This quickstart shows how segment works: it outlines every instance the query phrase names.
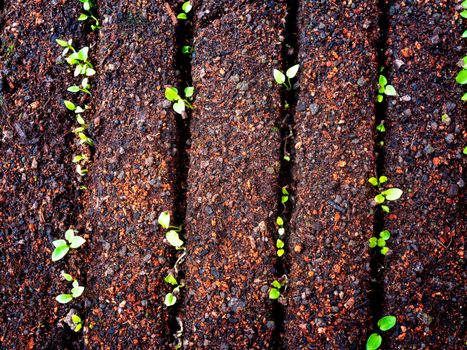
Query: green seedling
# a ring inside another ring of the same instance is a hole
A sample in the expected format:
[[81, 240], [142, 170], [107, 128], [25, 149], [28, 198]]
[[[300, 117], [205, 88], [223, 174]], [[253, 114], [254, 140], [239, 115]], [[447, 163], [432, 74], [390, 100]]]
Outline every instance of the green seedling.
[[75, 52], [77, 52], [76, 51], [72, 45], [72, 39], [70, 39], [67, 41], [62, 40], [60, 39], [56, 39], [56, 43], [62, 47], [64, 47], [64, 49], [61, 55], [64, 56], [70, 51]]
[[288, 193], [287, 188], [288, 187], [284, 186], [281, 191], [282, 191], [281, 202], [283, 204], [285, 204], [289, 199], [289, 191]]
[[169, 87], [165, 89], [165, 96], [168, 101], [174, 102], [173, 107], [174, 111], [179, 114], [183, 114], [185, 112], [186, 108], [193, 109], [191, 102], [193, 99], [194, 87], [186, 87], [184, 90], [185, 99], [181, 98], [178, 92], [178, 89], [174, 87]]
[[76, 314], [75, 314], [71, 316], [71, 319], [74, 325], [73, 331], [78, 332], [82, 329], [83, 323], [81, 317]]
[[63, 258], [67, 254], [70, 249], [76, 249], [83, 245], [87, 241], [83, 237], [75, 235], [76, 231], [72, 229], [68, 229], [65, 233], [65, 240], [61, 239], [60, 240], [56, 240], [52, 242], [55, 248], [52, 254], [52, 261], [57, 261]]
[[67, 91], [75, 93], [78, 92], [83, 92], [89, 94], [90, 94], [90, 87], [89, 80], [88, 78], [84, 78], [80, 86], [72, 86], [68, 87]]
[[[461, 4], [461, 5], [464, 10], [460, 12], [460, 16], [463, 18], [467, 18], [467, 0], [464, 0]], [[465, 32], [464, 33], [465, 35]]]
[[84, 12], [79, 16], [78, 20], [80, 21], [84, 21], [90, 19], [91, 19], [95, 22], [90, 26], [93, 31], [98, 29], [101, 28], [100, 23], [98, 19], [95, 15], [95, 5], [93, 1], [91, 0], [78, 0], [83, 4], [83, 8]]
[[84, 290], [84, 287], [79, 285], [78, 281], [77, 280], [73, 280], [72, 285], [73, 288], [69, 291], [71, 292], [67, 294], [61, 294], [56, 297], [56, 301], [60, 303], [65, 304], [79, 297], [83, 294]]
[[374, 248], [378, 247], [382, 249], [380, 251], [382, 255], [386, 255], [388, 253], [389, 249], [386, 245], [386, 241], [390, 238], [391, 235], [389, 230], [385, 230], [380, 232], [379, 237], [371, 237], [369, 240], [369, 246], [370, 248]]
[[380, 123], [377, 127], [376, 125], [376, 130], [381, 133], [382, 133], [386, 132], [385, 125], [384, 127], [384, 123]]
[[165, 282], [174, 287], [172, 291], [165, 296], [164, 303], [167, 307], [173, 306], [177, 300], [177, 296], [180, 292], [180, 289], [184, 286], [183, 282], [179, 283], [176, 277], [174, 276], [178, 274], [178, 265], [182, 262], [184, 257], [186, 253], [184, 243], [180, 238], [179, 234], [182, 229], [182, 226], [171, 226], [171, 219], [169, 211], [164, 211], [160, 213], [158, 219], [158, 223], [163, 229], [167, 230], [165, 236], [166, 241], [177, 250], [184, 250], [183, 254], [179, 257], [175, 263], [173, 270], [175, 271], [175, 275], [170, 272], [164, 279]]
[[286, 275], [285, 275], [278, 280], [274, 280], [271, 285], [271, 287], [269, 291], [269, 299], [273, 300], [277, 300], [281, 295], [281, 291], [287, 284], [288, 280]]
[[192, 53], [193, 52], [193, 48], [191, 46], [185, 45], [186, 46], [182, 46], [182, 53], [186, 55], [188, 55]]
[[[278, 258], [283, 256], [285, 252], [284, 248], [285, 244], [282, 238], [285, 234], [284, 223], [283, 219], [280, 216], [276, 218], [276, 223], [278, 227], [278, 231], [279, 237], [276, 241], [277, 254]], [[285, 187], [282, 189], [284, 192]], [[284, 198], [284, 193], [283, 196]]]
[[288, 155], [284, 155], [283, 158], [284, 160], [289, 162], [291, 159], [292, 158]]
[[191, 11], [192, 7], [190, 1], [186, 1], [188, 2], [184, 2], [182, 6], [182, 12], [177, 15], [177, 18], [181, 20], [187, 20], [188, 16], [187, 16], [190, 11]]
[[[467, 82], [467, 56], [464, 56], [461, 61], [461, 65], [462, 69], [457, 75], [456, 77], [456, 81], [458, 84], [465, 85]], [[467, 93], [464, 93], [462, 97], [461, 98], [462, 101], [467, 101]]]
[[377, 195], [376, 195], [374, 199], [377, 204], [381, 204], [385, 202], [385, 200], [392, 201], [394, 201], [400, 198], [403, 193], [403, 191], [397, 188], [390, 188], [387, 190], [383, 191]]
[[379, 179], [375, 177], [372, 177], [368, 179], [368, 182], [372, 185], [376, 187], [378, 187], [382, 184], [386, 183], [388, 180], [389, 179], [385, 176], [380, 176]]
[[467, 147], [466, 145], [463, 149], [463, 154], [466, 155], [467, 155]]
[[78, 51], [75, 50], [71, 44], [71, 40], [65, 41], [60, 39], [56, 39], [57, 44], [65, 48], [62, 54], [63, 56], [71, 50], [73, 52], [65, 59], [70, 66], [76, 66], [74, 72], [74, 76], [83, 75], [89, 77], [95, 75], [95, 71], [92, 64], [88, 60], [89, 51], [89, 47], [84, 47]]
[[[384, 316], [379, 320], [377, 324], [380, 330], [384, 332], [394, 327], [397, 321], [395, 316]], [[366, 350], [378, 350], [382, 343], [382, 338], [380, 334], [376, 333], [372, 333], [367, 340], [366, 345]]]
[[380, 104], [383, 101], [384, 97], [384, 95], [389, 96], [396, 96], [397, 94], [396, 90], [395, 89], [392, 85], [387, 85], [387, 80], [385, 76], [381, 74], [379, 77], [378, 86], [378, 93], [377, 100]]
[[273, 69], [273, 76], [275, 80], [278, 84], [282, 85], [287, 89], [285, 90], [290, 91], [292, 88], [291, 79], [295, 77], [296, 76], [300, 66], [301, 65], [297, 64], [287, 69], [285, 76], [281, 71], [280, 71], [276, 69]]

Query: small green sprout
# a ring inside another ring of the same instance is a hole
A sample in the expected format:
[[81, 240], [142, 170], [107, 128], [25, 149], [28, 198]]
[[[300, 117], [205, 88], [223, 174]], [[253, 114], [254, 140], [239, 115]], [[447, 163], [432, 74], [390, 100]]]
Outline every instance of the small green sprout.
[[171, 220], [169, 211], [164, 211], [160, 213], [158, 218], [158, 222], [161, 227], [166, 230], [165, 238], [170, 245], [176, 248], [176, 250], [184, 250], [183, 254], [179, 257], [175, 263], [173, 270], [175, 271], [175, 274], [169, 273], [163, 280], [170, 285], [175, 287], [172, 291], [165, 296], [164, 303], [167, 307], [173, 306], [177, 300], [177, 296], [180, 292], [180, 289], [185, 286], [182, 281], [180, 284], [175, 276], [178, 274], [178, 265], [182, 262], [184, 257], [186, 253], [184, 245], [184, 242], [180, 239], [179, 234], [182, 229], [182, 226], [171, 226]]
[[64, 48], [64, 49], [61, 55], [64, 56], [65, 56], [69, 51], [76, 52], [73, 46], [72, 45], [72, 39], [70, 39], [67, 41], [59, 39], [56, 39], [57, 44]]
[[192, 53], [193, 52], [193, 48], [191, 46], [187, 45], [183, 46], [182, 47], [182, 53], [186, 55], [188, 55]]
[[191, 11], [192, 7], [190, 1], [186, 1], [188, 2], [184, 2], [182, 6], [182, 12], [177, 15], [177, 18], [181, 20], [187, 20], [187, 14]]
[[63, 258], [68, 252], [71, 248], [76, 249], [83, 245], [87, 241], [83, 237], [75, 235], [76, 231], [72, 229], [68, 229], [65, 233], [65, 240], [61, 239], [60, 240], [56, 240], [52, 242], [55, 248], [52, 254], [52, 261], [57, 261]]
[[282, 85], [287, 89], [285, 90], [289, 91], [292, 89], [292, 85], [290, 79], [294, 78], [296, 76], [300, 66], [301, 65], [297, 64], [287, 69], [285, 76], [281, 71], [280, 71], [276, 69], [273, 69], [273, 75], [275, 80], [278, 84]]
[[186, 107], [192, 109], [193, 109], [191, 102], [193, 99], [194, 87], [188, 87], [184, 89], [185, 99], [182, 99], [178, 93], [178, 89], [174, 87], [169, 87], [165, 89], [165, 96], [168, 101], [174, 102], [173, 107], [174, 111], [179, 114], [184, 114]]
[[81, 317], [76, 314], [75, 314], [71, 316], [71, 319], [74, 325], [73, 331], [78, 332], [82, 329], [83, 323]]
[[397, 94], [396, 90], [395, 90], [394, 86], [390, 85], [387, 84], [387, 80], [385, 76], [381, 74], [379, 77], [378, 86], [378, 93], [377, 100], [380, 104], [383, 100], [384, 98], [384, 95], [389, 96], [396, 96]]
[[467, 147], [466, 145], [463, 149], [463, 154], [466, 155], [467, 155]]
[[381, 133], [387, 132], [386, 131], [386, 129], [383, 122], [381, 123], [377, 126], [376, 125], [376, 130]]
[[68, 87], [67, 91], [75, 93], [78, 92], [83, 92], [89, 94], [90, 94], [90, 87], [89, 80], [88, 78], [84, 78], [80, 86], [72, 86]]
[[283, 158], [284, 160], [289, 162], [291, 159], [292, 158], [288, 155], [284, 155]]
[[287, 191], [287, 187], [285, 186], [283, 186], [281, 192], [282, 190], [281, 203], [284, 204], [288, 201], [289, 197], [289, 192]]
[[72, 283], [73, 288], [69, 291], [71, 292], [67, 294], [61, 294], [56, 297], [56, 301], [60, 303], [65, 304], [71, 301], [76, 298], [80, 297], [83, 293], [84, 291], [84, 287], [79, 285], [78, 281], [75, 278]]
[[385, 202], [385, 200], [392, 201], [394, 201], [400, 198], [403, 193], [403, 191], [397, 188], [388, 188], [390, 189], [381, 192], [380, 194], [376, 195], [374, 199], [377, 204], [381, 204]]
[[84, 12], [79, 16], [78, 20], [80, 21], [84, 21], [90, 19], [94, 20], [94, 24], [91, 25], [91, 28], [93, 31], [98, 29], [101, 28], [98, 18], [94, 15], [95, 11], [95, 5], [93, 1], [91, 0], [78, 0], [83, 4], [83, 8]]
[[[456, 78], [456, 82], [459, 84], [463, 85], [467, 84], [467, 56], [464, 56], [461, 61], [460, 66], [461, 64], [462, 70], [457, 74]], [[462, 97], [461, 98], [462, 101], [467, 101], [467, 93], [464, 93]], [[467, 10], [464, 10], [464, 12], [467, 12]]]
[[382, 255], [386, 255], [388, 253], [389, 249], [386, 245], [386, 241], [390, 238], [391, 235], [389, 230], [384, 230], [380, 232], [379, 237], [371, 237], [369, 240], [369, 246], [370, 248], [374, 248], [378, 247], [382, 249], [380, 251]]
[[288, 281], [286, 274], [278, 280], [274, 280], [271, 285], [271, 289], [269, 291], [269, 299], [273, 300], [277, 300], [280, 297], [282, 288], [286, 286]]
[[377, 186], [381, 186], [379, 185], [383, 184], [388, 181], [388, 178], [385, 176], [380, 176], [378, 180], [376, 177], [373, 177], [369, 178], [368, 182], [372, 185], [376, 187]]
[[463, 18], [467, 18], [467, 0], [464, 0], [461, 4], [461, 5], [464, 10], [460, 12], [460, 16]]
[[[382, 336], [377, 333], [372, 333], [367, 340], [366, 345], [366, 350], [378, 350], [382, 343]], [[394, 327], [397, 321], [395, 316], [385, 316], [380, 319], [377, 324], [380, 330], [384, 332]]]

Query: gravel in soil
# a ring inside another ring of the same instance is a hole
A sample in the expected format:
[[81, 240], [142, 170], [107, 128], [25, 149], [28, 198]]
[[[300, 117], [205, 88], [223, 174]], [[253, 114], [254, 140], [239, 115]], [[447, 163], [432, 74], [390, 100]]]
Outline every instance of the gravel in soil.
[[52, 240], [62, 238], [66, 229], [77, 224], [80, 204], [77, 175], [71, 162], [73, 153], [78, 146], [74, 144], [71, 132], [75, 119], [63, 106], [62, 99], [68, 96], [66, 89], [71, 84], [73, 75], [59, 57], [62, 50], [54, 41], [58, 38], [75, 38], [78, 45], [83, 43], [83, 36], [77, 20], [79, 8], [73, 4], [60, 1], [52, 6], [42, 1], [9, 1], [4, 4], [1, 28], [0, 59], [0, 317], [0, 347], [11, 349], [63, 349], [65, 345], [74, 339], [69, 335], [74, 333], [59, 320], [66, 315], [67, 310], [55, 301], [55, 296], [66, 291], [67, 284], [60, 276], [60, 270], [65, 269], [79, 279], [81, 275], [76, 264], [76, 253], [72, 252], [62, 261], [55, 263], [51, 262]]
[[93, 226], [88, 259], [88, 291], [87, 295], [88, 311], [87, 324], [94, 326], [86, 335], [85, 343], [92, 349], [128, 349], [166, 349], [172, 341], [169, 323], [169, 312], [164, 305], [164, 296], [170, 289], [164, 278], [173, 265], [174, 251], [164, 240], [164, 232], [158, 227], [157, 218], [162, 211], [168, 210], [174, 213], [175, 189], [177, 166], [177, 131], [175, 118], [171, 105], [164, 97], [164, 87], [177, 84], [174, 66], [175, 46], [175, 29], [163, 1], [151, 0], [141, 5], [134, 2], [124, 4], [111, 1], [99, 1], [99, 10], [103, 25], [99, 32], [99, 63], [97, 67], [99, 81], [96, 91], [96, 110], [93, 124], [96, 153], [90, 172], [92, 177], [91, 196], [87, 210], [87, 220]]
[[[460, 38], [462, 31], [455, 2], [440, 1], [421, 4], [413, 2], [396, 1], [389, 6], [388, 65], [390, 69], [389, 82], [396, 87], [399, 97], [389, 100], [386, 120], [387, 132], [385, 172], [389, 177], [391, 184], [405, 190], [402, 199], [391, 204], [392, 212], [387, 218], [387, 227], [391, 232], [390, 246], [392, 253], [388, 256], [385, 277], [386, 300], [384, 308], [385, 313], [397, 316], [398, 324], [388, 343], [389, 349], [464, 349], [465, 334], [463, 330], [465, 299], [464, 240], [463, 234], [466, 230], [463, 169], [466, 160], [461, 151], [465, 145], [465, 106], [460, 99], [463, 90], [455, 81], [455, 77], [460, 68], [455, 65], [464, 54]], [[443, 122], [442, 114], [448, 115]]]
[[280, 88], [273, 82], [272, 69], [280, 66], [282, 21], [285, 17], [285, 1], [270, 2], [265, 5], [248, 1], [233, 3], [226, 1], [221, 3], [225, 8], [224, 14], [211, 22], [202, 20], [214, 12], [213, 5], [207, 3], [197, 10], [194, 41], [193, 78], [196, 94], [191, 124], [191, 140], [186, 237], [188, 253], [186, 265], [186, 291], [184, 303], [180, 310], [184, 326], [184, 340], [187, 348], [226, 349], [269, 349], [273, 329], [272, 304], [268, 297], [269, 286], [274, 278], [275, 246], [272, 240], [278, 192], [277, 181], [280, 164], [280, 135], [276, 127], [280, 117]]
[[300, 2], [298, 22], [300, 77], [298, 98], [295, 116], [295, 159], [293, 177], [296, 184], [295, 210], [292, 214], [286, 260], [289, 266], [289, 284], [286, 293], [286, 305], [283, 340], [286, 349], [346, 349], [361, 348], [368, 329], [371, 325], [368, 294], [370, 273], [369, 268], [368, 240], [373, 234], [373, 219], [371, 203], [372, 193], [366, 179], [374, 174], [374, 126], [377, 67], [376, 42], [378, 38], [378, 14], [377, 1], [357, 1], [334, 4], [330, 2], [309, 0]]

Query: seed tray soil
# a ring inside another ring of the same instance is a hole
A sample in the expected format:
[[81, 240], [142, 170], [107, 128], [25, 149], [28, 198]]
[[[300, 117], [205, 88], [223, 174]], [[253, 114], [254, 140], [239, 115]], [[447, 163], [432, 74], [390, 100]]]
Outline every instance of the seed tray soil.
[[69, 288], [60, 276], [60, 270], [66, 269], [79, 279], [81, 275], [76, 266], [77, 260], [73, 252], [62, 262], [51, 264], [52, 240], [62, 238], [65, 230], [72, 226], [77, 227], [81, 203], [78, 192], [79, 183], [71, 161], [73, 152], [76, 148], [70, 131], [73, 125], [73, 116], [64, 109], [62, 101], [67, 95], [66, 87], [72, 84], [72, 75], [63, 64], [57, 64], [61, 51], [54, 39], [72, 36], [82, 45], [84, 36], [76, 19], [79, 15], [79, 9], [69, 2], [59, 1], [53, 7], [40, 1], [9, 1], [2, 5], [0, 68], [0, 296], [0, 349], [63, 349], [66, 343], [70, 344], [74, 339], [59, 320], [66, 314], [65, 309], [59, 306], [53, 298]]
[[[464, 349], [465, 336], [463, 332], [465, 299], [464, 240], [463, 235], [466, 231], [463, 168], [466, 160], [461, 151], [465, 145], [465, 108], [460, 99], [464, 90], [455, 83], [455, 77], [460, 68], [456, 66], [457, 60], [465, 55], [460, 37], [462, 29], [455, 3], [444, 1], [422, 5], [396, 1], [389, 6], [389, 26], [387, 56], [390, 69], [389, 80], [396, 88], [400, 97], [390, 101], [387, 111], [386, 125], [388, 130], [386, 140], [385, 172], [390, 178], [392, 184], [404, 190], [402, 200], [393, 206], [393, 211], [387, 221], [387, 226], [393, 235], [390, 241], [392, 253], [388, 258], [385, 274], [385, 312], [397, 315], [399, 324], [387, 343], [390, 349]], [[440, 117], [445, 113], [450, 117], [450, 122], [443, 122]]]
[[[377, 1], [349, 0], [340, 2], [299, 0], [297, 18], [285, 16], [291, 1], [195, 1], [185, 27], [175, 19], [183, 1], [171, 2], [161, 0], [97, 1], [102, 28], [96, 33], [78, 20], [82, 4], [77, 1], [0, 1], [0, 349], [171, 349], [178, 316], [183, 323], [184, 349], [361, 349], [381, 313], [397, 315], [398, 325], [384, 336], [385, 349], [462, 349], [465, 270], [463, 270], [464, 188], [465, 105], [461, 103], [462, 88], [455, 84], [456, 61], [464, 55], [461, 39], [462, 28], [455, 2], [441, 1]], [[78, 82], [61, 58], [56, 38], [74, 38], [75, 47], [88, 46], [98, 75], [93, 79], [93, 95], [80, 101], [92, 107], [86, 115], [95, 144], [88, 177], [79, 178], [70, 159], [81, 150], [70, 130], [76, 126], [72, 113], [64, 109], [62, 100], [77, 98], [65, 89]], [[174, 265], [177, 253], [164, 240], [156, 219], [162, 210], [171, 210], [176, 224], [183, 224], [188, 255], [182, 269], [186, 285], [175, 307], [167, 308], [162, 303], [170, 287], [162, 280]], [[375, 194], [366, 181], [377, 168], [405, 192], [401, 200], [390, 204], [392, 213], [378, 218], [370, 201]], [[391, 231], [390, 252], [380, 267], [380, 290], [372, 291], [370, 261], [375, 262], [367, 241], [381, 224]], [[88, 239], [86, 245], [59, 262], [51, 263], [52, 242], [72, 226]], [[195, 87], [195, 109], [182, 120], [164, 97], [165, 86], [183, 88], [192, 81]], [[286, 255], [278, 260], [275, 246], [280, 185], [288, 184], [291, 194], [286, 231]], [[297, 49], [300, 68], [297, 89], [287, 95], [273, 82], [272, 68], [284, 68], [295, 54]], [[71, 305], [59, 305], [53, 298], [70, 286], [59, 277], [64, 269], [86, 286], [85, 294]], [[376, 83], [380, 64], [387, 66], [386, 75], [400, 95], [375, 109]], [[285, 121], [294, 127], [291, 175], [281, 155]], [[284, 271], [290, 282], [278, 301], [268, 300], [269, 284]], [[85, 320], [85, 330], [74, 333], [61, 320], [72, 306]], [[385, 122], [384, 148], [375, 148], [375, 114]], [[379, 51], [378, 39], [385, 29], [384, 13], [389, 19], [387, 50]], [[193, 59], [180, 59], [180, 45], [190, 43], [194, 35]], [[297, 21], [297, 45], [290, 41], [292, 21]], [[281, 107], [290, 96], [291, 109], [284, 111]], [[445, 112], [450, 122], [440, 119]]]
[[266, 349], [270, 347], [274, 326], [271, 303], [268, 299], [269, 284], [274, 280], [275, 242], [273, 238], [278, 189], [277, 181], [280, 164], [280, 135], [273, 127], [278, 126], [281, 106], [279, 87], [273, 84], [271, 77], [273, 67], [280, 67], [281, 37], [283, 30], [282, 20], [285, 16], [285, 1], [273, 2], [265, 6], [255, 2], [243, 1], [234, 3], [226, 1], [221, 4], [226, 7], [222, 17], [203, 23], [202, 15], [214, 12], [209, 3], [198, 11], [201, 25], [195, 25], [193, 71], [193, 78], [196, 94], [196, 106], [192, 113], [190, 161], [187, 201], [186, 236], [189, 253], [186, 264], [186, 297], [180, 310], [185, 329], [184, 337], [187, 348], [226, 349]]
[[162, 1], [153, 0], [139, 4], [131, 2], [125, 4], [112, 1], [99, 1], [99, 11], [104, 24], [99, 32], [99, 80], [95, 95], [94, 135], [96, 142], [96, 153], [92, 167], [91, 198], [86, 209], [91, 237], [87, 266], [88, 270], [87, 321], [94, 328], [85, 333], [85, 345], [92, 349], [167, 349], [172, 339], [169, 323], [169, 312], [164, 305], [164, 297], [170, 290], [164, 279], [174, 263], [174, 249], [163, 242], [164, 234], [158, 227], [157, 219], [161, 211], [168, 210], [174, 215], [175, 209], [177, 158], [177, 125], [169, 103], [165, 102], [164, 87], [178, 84], [174, 66], [175, 49], [175, 28]]
[[378, 14], [377, 1], [356, 1], [350, 6], [346, 4], [333, 4], [327, 1], [302, 1], [298, 10], [299, 48], [298, 60], [301, 64], [300, 87], [295, 116], [295, 146], [296, 153], [293, 175], [296, 186], [295, 210], [292, 214], [289, 236], [289, 284], [287, 293], [283, 340], [287, 349], [345, 349], [360, 348], [371, 325], [369, 305], [369, 257], [367, 243], [372, 234], [373, 217], [369, 200], [372, 196], [366, 179], [374, 173], [374, 148], [375, 86], [377, 67], [376, 41], [378, 37]]

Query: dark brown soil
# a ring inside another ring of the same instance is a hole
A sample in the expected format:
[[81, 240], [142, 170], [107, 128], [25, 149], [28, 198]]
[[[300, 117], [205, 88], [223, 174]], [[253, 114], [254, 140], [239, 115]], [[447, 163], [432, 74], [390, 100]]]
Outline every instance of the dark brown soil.
[[80, 272], [76, 268], [76, 254], [72, 253], [64, 262], [51, 263], [52, 240], [62, 238], [65, 230], [72, 226], [76, 226], [80, 219], [80, 204], [77, 177], [73, 167], [69, 166], [75, 148], [70, 131], [73, 125], [73, 116], [66, 112], [61, 100], [67, 96], [66, 87], [70, 85], [72, 75], [64, 66], [56, 63], [62, 51], [54, 39], [73, 36], [76, 42], [81, 42], [82, 34], [77, 19], [79, 8], [73, 4], [44, 5], [36, 1], [17, 2], [9, 1], [4, 5], [1, 40], [0, 80], [1, 84], [0, 107], [1, 140], [0, 145], [0, 316], [0, 347], [7, 349], [63, 349], [70, 336], [58, 321], [68, 312], [54, 300], [55, 296], [65, 291], [68, 286], [60, 277], [60, 270], [65, 269], [80, 279]]
[[[405, 191], [403, 199], [393, 206], [393, 213], [388, 217], [387, 226], [393, 234], [390, 245], [393, 253], [387, 260], [385, 284], [386, 297], [385, 312], [397, 315], [399, 323], [395, 334], [391, 335], [390, 349], [464, 349], [463, 332], [463, 303], [465, 299], [464, 240], [463, 235], [466, 231], [464, 210], [462, 199], [465, 184], [463, 179], [462, 164], [465, 159], [461, 152], [465, 144], [465, 107], [460, 100], [462, 88], [457, 85], [454, 79], [459, 69], [455, 64], [465, 53], [461, 48], [460, 34], [462, 30], [457, 19], [458, 15], [453, 3], [409, 6], [400, 1], [390, 7], [388, 44], [388, 59], [391, 71], [390, 81], [397, 89], [400, 97], [389, 102], [386, 119], [387, 133], [385, 172], [390, 177], [391, 183]], [[451, 122], [443, 122], [440, 117], [446, 112]]]
[[300, 48], [298, 60], [301, 64], [300, 89], [295, 116], [295, 147], [296, 154], [293, 177], [296, 182], [295, 210], [292, 215], [289, 236], [290, 281], [286, 299], [286, 315], [283, 338], [288, 349], [342, 349], [361, 348], [370, 325], [369, 293], [369, 277], [369, 259], [367, 243], [373, 232], [370, 200], [372, 192], [366, 181], [374, 172], [374, 145], [373, 136], [375, 111], [374, 94], [377, 68], [376, 49], [378, 10], [376, 1], [360, 1], [352, 8], [326, 2], [304, 1], [299, 8]]
[[92, 168], [92, 195], [87, 208], [87, 217], [92, 235], [88, 265], [88, 285], [98, 287], [90, 289], [86, 296], [89, 301], [88, 324], [94, 326], [85, 336], [85, 342], [92, 349], [112, 348], [117, 349], [135, 348], [142, 349], [159, 349], [168, 347], [172, 340], [169, 325], [169, 313], [164, 304], [164, 297], [170, 288], [163, 280], [172, 264], [172, 251], [163, 240], [163, 232], [158, 228], [157, 221], [160, 211], [169, 210], [174, 215], [174, 207], [177, 164], [177, 130], [175, 118], [170, 105], [165, 102], [164, 87], [177, 84], [174, 67], [175, 47], [175, 29], [161, 1], [150, 1], [141, 6], [130, 3], [126, 5], [118, 4], [113, 1], [101, 1], [99, 9], [104, 23], [99, 35], [99, 80], [95, 105], [94, 134], [96, 141], [96, 154]]
[[[457, 60], [465, 55], [460, 37], [463, 29], [455, 3], [444, 1], [380, 1], [346, 0], [196, 1], [185, 26], [175, 19], [183, 1], [169, 2], [164, 0], [124, 1], [99, 0], [97, 10], [103, 27], [95, 33], [77, 19], [83, 5], [78, 1], [0, 1], [0, 349], [173, 349], [178, 317], [183, 325], [184, 349], [361, 349], [382, 313], [397, 316], [397, 327], [384, 334], [383, 349], [461, 349], [466, 340], [463, 332], [465, 300], [464, 241], [464, 187], [465, 107], [460, 100], [463, 89], [456, 84]], [[81, 99], [92, 107], [86, 115], [95, 144], [87, 177], [79, 178], [70, 159], [81, 150], [70, 130], [76, 126], [73, 115], [63, 107], [63, 99], [77, 98], [65, 90], [77, 81], [60, 56], [56, 38], [73, 38], [76, 47], [90, 46], [90, 56], [98, 74], [92, 81], [92, 96]], [[173, 266], [178, 253], [166, 243], [156, 220], [161, 211], [170, 210], [177, 224], [183, 224], [188, 257], [181, 267], [185, 285], [175, 307], [164, 307], [164, 295], [171, 290], [163, 280]], [[366, 180], [381, 171], [390, 178], [388, 185], [404, 189], [403, 198], [390, 204], [392, 214], [382, 215], [370, 203], [375, 193]], [[87, 244], [58, 263], [51, 263], [52, 242], [71, 226], [87, 238]], [[194, 110], [182, 120], [164, 98], [164, 87], [176, 86], [181, 90], [192, 81], [195, 88]], [[69, 286], [60, 277], [61, 269], [73, 274], [86, 288], [84, 295], [65, 306], [53, 300]], [[287, 94], [273, 80], [272, 69], [300, 63], [296, 89]], [[368, 247], [368, 240], [382, 225], [392, 232], [388, 257], [378, 259]], [[376, 84], [381, 64], [399, 94], [376, 109]], [[281, 260], [276, 255], [277, 228], [273, 222], [279, 213], [286, 218], [286, 253]], [[290, 282], [277, 302], [268, 299], [271, 282], [285, 272]], [[62, 320], [72, 307], [85, 319], [84, 331], [75, 334]], [[285, 211], [277, 199], [282, 185], [287, 185], [292, 195]], [[375, 137], [375, 120], [384, 120], [386, 135]], [[193, 42], [193, 57], [180, 55], [181, 46]], [[286, 162], [282, 156], [285, 142], [292, 151], [292, 162]], [[286, 14], [298, 5], [297, 16]], [[290, 126], [295, 134], [284, 140]], [[382, 137], [384, 147], [375, 146]], [[445, 112], [450, 120], [440, 120]]]
[[[186, 237], [190, 252], [186, 263], [187, 289], [184, 306], [181, 310], [187, 348], [226, 349], [269, 349], [274, 324], [268, 294], [269, 286], [274, 279], [273, 268], [275, 253], [272, 228], [277, 201], [277, 181], [280, 164], [280, 134], [273, 129], [279, 123], [280, 107], [279, 87], [272, 82], [272, 68], [280, 67], [281, 35], [283, 27], [280, 20], [285, 16], [285, 3], [268, 6], [245, 2], [234, 6], [224, 1], [225, 13], [221, 18], [195, 28], [196, 55], [193, 61], [193, 78], [196, 91], [196, 107], [192, 113], [190, 163]], [[198, 12], [202, 18], [203, 14], [213, 8], [205, 5]]]

